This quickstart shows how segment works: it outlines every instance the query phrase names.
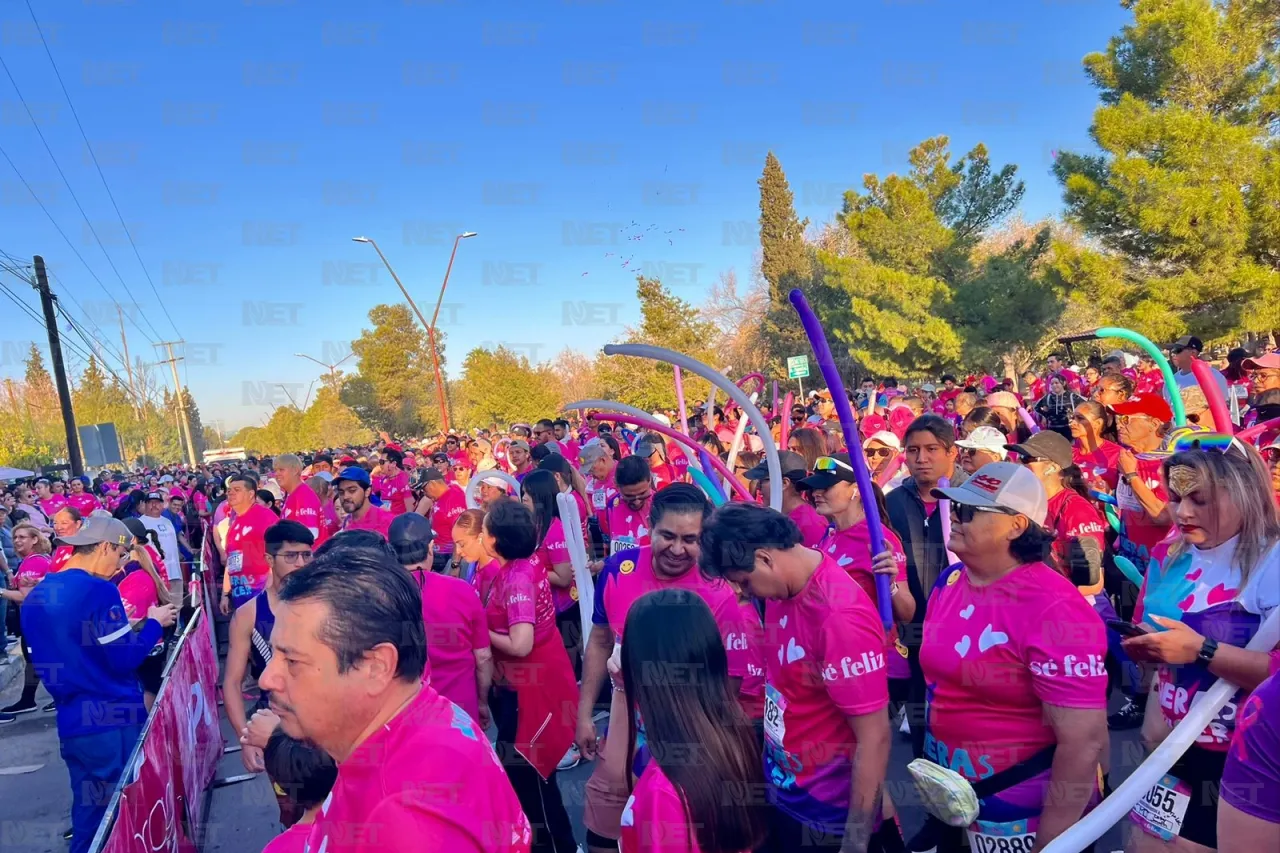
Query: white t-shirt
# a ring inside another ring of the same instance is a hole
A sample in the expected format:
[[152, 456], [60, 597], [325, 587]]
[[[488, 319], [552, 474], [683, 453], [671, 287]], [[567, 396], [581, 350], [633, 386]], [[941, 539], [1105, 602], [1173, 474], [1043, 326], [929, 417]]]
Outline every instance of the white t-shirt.
[[170, 521], [162, 516], [154, 517], [143, 515], [139, 519], [147, 529], [155, 531], [163, 551], [163, 556], [169, 581], [182, 578], [180, 563], [181, 557], [178, 545], [176, 530]]

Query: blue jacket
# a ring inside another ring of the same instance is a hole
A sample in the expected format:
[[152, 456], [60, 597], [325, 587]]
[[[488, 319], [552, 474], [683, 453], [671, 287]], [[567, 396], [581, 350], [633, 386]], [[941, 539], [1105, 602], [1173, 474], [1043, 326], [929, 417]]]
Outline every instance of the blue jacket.
[[156, 620], [146, 619], [134, 630], [125, 613], [123, 602], [114, 584], [72, 567], [46, 576], [29, 592], [21, 609], [22, 632], [37, 674], [57, 704], [57, 724], [60, 737], [65, 738], [94, 734], [117, 728], [143, 725], [147, 715], [135, 671], [162, 637], [163, 629]]

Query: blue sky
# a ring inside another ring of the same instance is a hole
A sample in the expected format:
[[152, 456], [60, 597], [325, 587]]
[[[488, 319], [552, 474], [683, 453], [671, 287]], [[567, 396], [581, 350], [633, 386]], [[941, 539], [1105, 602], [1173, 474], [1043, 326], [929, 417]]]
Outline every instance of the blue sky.
[[[205, 418], [231, 429], [256, 422], [289, 392], [301, 396], [321, 369], [293, 353], [336, 362], [366, 323], [368, 307], [400, 297], [371, 247], [350, 241], [359, 234], [375, 238], [425, 312], [433, 306], [456, 232], [479, 232], [460, 246], [441, 316], [453, 369], [473, 346], [504, 342], [541, 361], [567, 346], [594, 351], [638, 319], [633, 269], [654, 273], [695, 304], [725, 269], [748, 279], [756, 244], [757, 180], [766, 149], [779, 153], [802, 216], [827, 221], [864, 173], [901, 170], [912, 143], [947, 133], [957, 154], [985, 141], [996, 163], [1014, 162], [1028, 185], [1022, 213], [1033, 220], [1060, 210], [1060, 192], [1048, 171], [1051, 150], [1084, 148], [1096, 96], [1079, 67], [1083, 55], [1102, 48], [1129, 16], [1112, 0], [778, 2], [374, 2], [364, 4], [259, 0], [196, 4], [31, 0], [63, 79], [151, 279], [149, 283], [126, 238], [22, 2], [6, 4], [0, 51], [87, 215], [82, 217], [7, 78], [0, 74], [0, 144], [105, 287], [98, 285], [0, 157], [0, 251], [46, 257], [73, 318], [119, 351], [115, 302], [124, 306], [131, 353], [156, 353], [150, 342], [181, 337], [189, 341], [184, 372]], [[20, 374], [19, 354], [43, 329], [2, 300], [0, 376]], [[7, 275], [4, 280], [34, 306], [34, 294]]]

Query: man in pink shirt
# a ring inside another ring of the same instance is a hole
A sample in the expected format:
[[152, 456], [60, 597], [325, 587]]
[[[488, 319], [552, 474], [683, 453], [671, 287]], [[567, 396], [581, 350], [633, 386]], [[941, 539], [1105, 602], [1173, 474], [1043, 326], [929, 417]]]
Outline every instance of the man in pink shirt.
[[874, 603], [831, 557], [803, 545], [800, 531], [793, 521], [770, 508], [736, 501], [716, 510], [701, 535], [700, 563], [703, 574], [743, 585], [757, 598], [765, 600], [765, 772], [769, 800], [773, 805], [773, 850], [802, 850], [813, 837], [842, 840], [840, 850], [904, 849], [895, 821], [882, 819], [882, 793], [891, 742], [885, 636]]
[[581, 447], [571, 434], [569, 421], [562, 419], [558, 419], [553, 422], [553, 430], [556, 440], [560, 442], [564, 449], [563, 455], [570, 460], [577, 460]]
[[433, 532], [435, 552], [431, 571], [440, 572], [444, 570], [452, 558], [454, 551], [452, 532], [454, 525], [458, 518], [466, 509], [466, 498], [464, 489], [455, 483], [448, 483], [439, 469], [429, 468], [424, 470], [423, 477], [425, 494], [432, 502], [430, 518]]
[[84, 480], [80, 478], [74, 478], [69, 483], [70, 493], [67, 498], [67, 504], [78, 510], [83, 518], [87, 518], [92, 511], [101, 507], [100, 503], [94, 495], [87, 491]]
[[413, 507], [413, 499], [408, 472], [403, 469], [404, 453], [398, 445], [388, 444], [383, 451], [384, 462], [383, 463], [379, 494], [384, 508], [394, 516], [411, 511]]
[[282, 454], [274, 459], [274, 477], [285, 494], [281, 519], [298, 521], [312, 533], [315, 547], [319, 547], [327, 537], [327, 532], [321, 520], [321, 510], [319, 498], [313, 490], [305, 485], [302, 479], [302, 462], [295, 454]]
[[358, 466], [350, 466], [343, 469], [333, 483], [343, 510], [346, 515], [342, 523], [342, 530], [372, 530], [381, 534], [385, 539], [388, 535], [389, 528], [394, 516], [389, 512], [369, 502], [371, 483], [369, 472]]
[[[650, 517], [651, 545], [619, 551], [608, 558], [596, 580], [592, 630], [586, 648], [580, 693], [576, 744], [585, 758], [602, 757], [586, 786], [585, 822], [589, 847], [606, 847], [620, 837], [623, 808], [628, 796], [625, 728], [612, 737], [599, 738], [592, 717], [595, 702], [604, 684], [607, 663], [616, 643], [622, 642], [627, 615], [632, 604], [644, 594], [660, 589], [681, 588], [694, 591], [708, 603], [724, 639], [732, 694], [737, 695], [746, 672], [750, 652], [735, 591], [722, 581], [709, 581], [698, 571], [699, 535], [712, 507], [699, 488], [689, 484], [675, 484], [653, 495]], [[610, 720], [626, 720], [625, 697], [614, 691]]]
[[494, 750], [471, 716], [422, 680], [427, 661], [422, 597], [416, 583], [392, 556], [367, 549], [338, 549], [327, 552], [289, 576], [278, 592], [279, 606], [271, 636], [272, 657], [259, 681], [285, 734], [314, 743], [338, 762], [338, 778], [309, 831], [305, 849], [330, 853], [387, 853], [391, 851], [428, 850], [455, 853], [529, 853], [532, 831]]
[[223, 615], [227, 615], [266, 588], [270, 575], [270, 565], [266, 556], [265, 531], [279, 521], [275, 513], [256, 501], [258, 481], [249, 474], [236, 474], [228, 479], [226, 504], [232, 514], [225, 541], [226, 569], [220, 606]]

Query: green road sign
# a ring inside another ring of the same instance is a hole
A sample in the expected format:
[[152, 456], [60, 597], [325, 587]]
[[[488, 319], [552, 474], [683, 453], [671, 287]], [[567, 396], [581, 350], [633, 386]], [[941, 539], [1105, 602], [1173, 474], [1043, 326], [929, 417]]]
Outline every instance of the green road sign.
[[787, 360], [788, 376], [792, 379], [799, 379], [808, 377], [810, 374], [808, 357], [804, 355], [789, 357]]

